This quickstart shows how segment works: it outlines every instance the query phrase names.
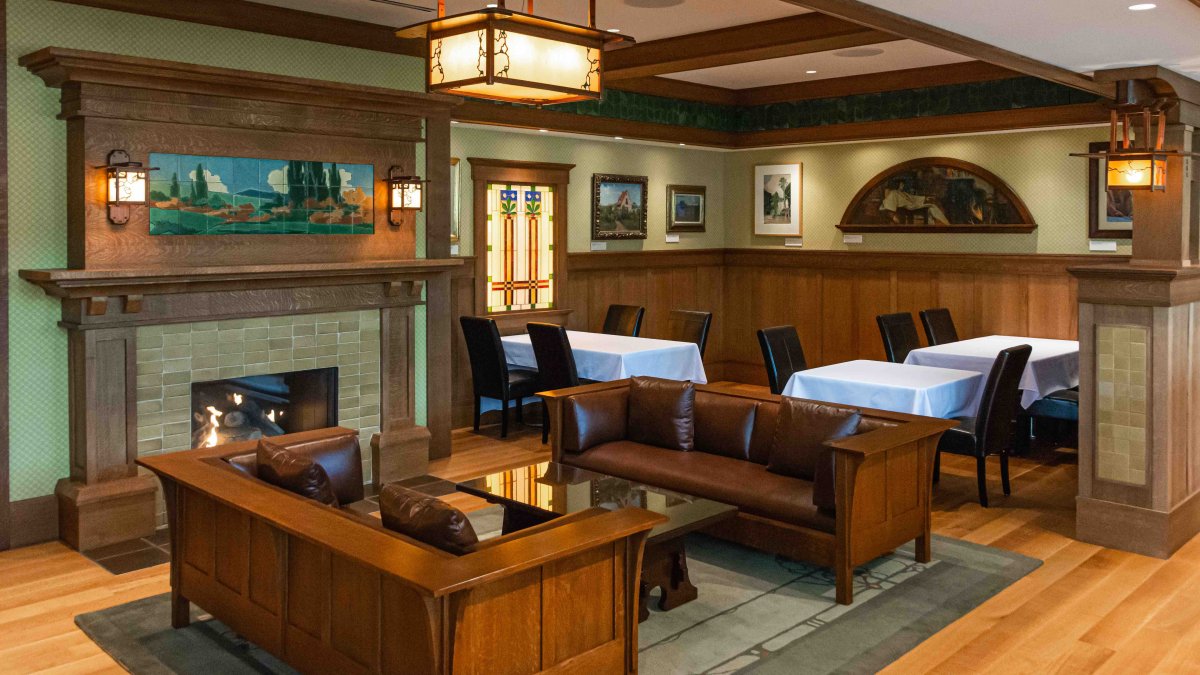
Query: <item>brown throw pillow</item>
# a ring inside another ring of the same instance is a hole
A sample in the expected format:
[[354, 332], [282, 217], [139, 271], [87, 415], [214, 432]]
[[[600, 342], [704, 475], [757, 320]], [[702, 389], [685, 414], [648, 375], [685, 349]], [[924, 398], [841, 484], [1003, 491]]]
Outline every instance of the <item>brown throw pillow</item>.
[[564, 406], [562, 445], [564, 451], [570, 453], [580, 453], [601, 444], [624, 439], [626, 434], [629, 392], [624, 388], [572, 396], [565, 400]]
[[260, 439], [256, 452], [257, 474], [260, 479], [299, 495], [334, 507], [338, 507], [338, 501], [328, 476], [324, 469], [310, 458], [290, 451], [265, 439]]
[[695, 394], [695, 450], [702, 452], [725, 456], [741, 460], [749, 460], [750, 444], [757, 405], [755, 401], [734, 396], [700, 391]]
[[460, 555], [471, 552], [479, 541], [473, 527], [462, 511], [436, 498], [421, 494], [395, 483], [391, 483], [383, 487], [379, 495], [380, 511], [384, 527], [450, 553]]
[[629, 391], [627, 439], [636, 442], [671, 449], [689, 451], [694, 448], [694, 412], [695, 390], [692, 382], [671, 380], [649, 377], [633, 377]]
[[767, 469], [774, 473], [812, 481], [816, 476], [818, 464], [821, 460], [826, 441], [835, 440], [854, 434], [860, 421], [860, 415], [857, 410], [842, 408], [788, 397], [784, 397], [780, 404], [780, 412]]

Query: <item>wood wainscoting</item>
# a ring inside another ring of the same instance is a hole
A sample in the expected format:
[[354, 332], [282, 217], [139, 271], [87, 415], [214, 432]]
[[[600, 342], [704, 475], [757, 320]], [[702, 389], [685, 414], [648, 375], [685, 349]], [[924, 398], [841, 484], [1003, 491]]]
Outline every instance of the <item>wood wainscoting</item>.
[[[1066, 270], [1072, 266], [1125, 261], [1123, 256], [866, 252], [762, 249], [700, 249], [692, 250], [579, 253], [567, 255], [568, 281], [562, 297], [563, 309], [570, 310], [566, 324], [576, 330], [599, 330], [609, 303], [640, 304], [646, 308], [642, 336], [667, 337], [667, 313], [672, 309], [697, 309], [715, 313], [704, 361], [709, 379], [766, 384], [756, 332], [761, 327], [786, 324], [797, 325], [810, 367], [860, 358], [882, 360], [884, 355], [875, 315], [903, 311], [916, 312], [933, 307], [948, 307], [963, 338], [995, 334], [1072, 339], [1077, 338], [1078, 313], [1075, 280]], [[470, 422], [471, 388], [464, 343], [455, 329], [454, 425], [459, 428]], [[469, 262], [454, 274], [455, 317], [470, 312], [474, 283]]]

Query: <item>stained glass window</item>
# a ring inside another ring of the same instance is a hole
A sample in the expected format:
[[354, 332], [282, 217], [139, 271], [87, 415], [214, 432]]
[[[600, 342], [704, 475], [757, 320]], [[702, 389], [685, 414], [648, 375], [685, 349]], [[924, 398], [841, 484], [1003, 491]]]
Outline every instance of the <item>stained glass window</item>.
[[487, 188], [487, 310], [491, 312], [553, 308], [554, 294], [553, 188], [548, 186], [489, 184]]

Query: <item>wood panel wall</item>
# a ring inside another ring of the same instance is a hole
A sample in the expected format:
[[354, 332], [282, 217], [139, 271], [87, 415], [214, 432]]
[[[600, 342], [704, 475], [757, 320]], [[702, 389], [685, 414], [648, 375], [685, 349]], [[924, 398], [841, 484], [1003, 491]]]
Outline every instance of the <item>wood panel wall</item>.
[[[714, 318], [705, 360], [709, 381], [728, 380], [758, 384], [767, 383], [755, 331], [763, 327], [787, 324], [797, 325], [810, 367], [857, 359], [884, 359], [882, 342], [874, 319], [879, 314], [904, 311], [915, 313], [924, 308], [948, 307], [963, 338], [995, 334], [1071, 339], [1077, 336], [1078, 312], [1075, 281], [1068, 271], [1069, 267], [1125, 260], [1116, 256], [960, 254], [732, 249], [708, 249], [684, 251], [569, 253], [567, 282], [560, 298], [569, 329], [599, 331], [608, 304], [637, 304], [646, 307], [642, 336], [666, 338], [668, 312], [672, 309], [712, 310]], [[455, 426], [470, 423], [471, 383], [461, 331], [457, 331], [455, 363]], [[455, 279], [455, 317], [470, 312], [474, 281], [465, 271]]]

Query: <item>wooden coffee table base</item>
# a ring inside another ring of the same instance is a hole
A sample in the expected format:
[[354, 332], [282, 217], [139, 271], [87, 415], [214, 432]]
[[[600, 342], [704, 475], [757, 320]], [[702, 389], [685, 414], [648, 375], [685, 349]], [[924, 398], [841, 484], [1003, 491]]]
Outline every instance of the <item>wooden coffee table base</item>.
[[684, 537], [677, 537], [660, 543], [648, 543], [644, 552], [639, 605], [639, 622], [646, 621], [649, 617], [648, 603], [650, 592], [656, 587], [662, 588], [658, 608], [663, 611], [668, 611], [694, 600], [698, 597], [698, 590], [690, 581], [687, 565]]

